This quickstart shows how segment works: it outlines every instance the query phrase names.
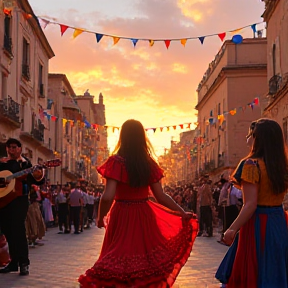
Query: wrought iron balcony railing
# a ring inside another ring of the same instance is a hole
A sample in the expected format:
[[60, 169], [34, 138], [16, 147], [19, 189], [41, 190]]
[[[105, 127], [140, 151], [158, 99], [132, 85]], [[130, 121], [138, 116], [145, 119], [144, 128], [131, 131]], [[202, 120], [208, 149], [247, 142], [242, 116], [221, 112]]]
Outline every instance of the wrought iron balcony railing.
[[0, 100], [0, 117], [4, 117], [7, 119], [11, 120], [16, 123], [15, 124], [20, 125], [21, 121], [19, 120], [20, 104], [19, 104], [13, 100], [11, 96], [7, 96], [6, 98]]
[[282, 80], [281, 76], [277, 75], [273, 75], [269, 81], [269, 94], [272, 95], [276, 94], [280, 87], [281, 81]]
[[45, 126], [42, 124], [40, 124], [35, 127], [33, 127], [31, 133], [32, 137], [41, 142], [44, 142], [44, 132]]

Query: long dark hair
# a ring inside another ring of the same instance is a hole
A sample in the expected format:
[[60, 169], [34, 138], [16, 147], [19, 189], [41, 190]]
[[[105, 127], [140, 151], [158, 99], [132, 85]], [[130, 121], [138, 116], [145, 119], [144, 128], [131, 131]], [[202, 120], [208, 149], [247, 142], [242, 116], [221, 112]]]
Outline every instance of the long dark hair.
[[148, 138], [147, 138], [145, 130], [143, 126], [139, 121], [132, 119], [128, 120], [122, 125], [119, 139], [113, 153], [122, 156], [125, 160], [125, 165], [128, 175], [129, 181], [129, 185], [133, 187], [138, 187], [147, 186], [149, 182], [151, 171], [156, 164], [156, 162], [151, 156], [155, 154], [152, 146]]
[[262, 119], [257, 120], [253, 128], [252, 135], [254, 141], [249, 154], [246, 158], [262, 158], [265, 162], [267, 173], [272, 185], [272, 189], [274, 194], [278, 194], [282, 193], [286, 191], [288, 187], [288, 168], [287, 157], [284, 139], [282, 130], [279, 124], [275, 120], [264, 118], [260, 118]]

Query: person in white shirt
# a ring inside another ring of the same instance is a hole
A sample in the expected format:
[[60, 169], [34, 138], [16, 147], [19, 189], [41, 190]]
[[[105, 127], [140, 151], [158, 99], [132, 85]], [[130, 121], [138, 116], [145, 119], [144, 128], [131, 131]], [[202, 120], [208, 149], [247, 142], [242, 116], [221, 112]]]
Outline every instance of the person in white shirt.
[[80, 218], [81, 206], [83, 206], [83, 194], [80, 188], [80, 182], [78, 181], [75, 188], [71, 190], [70, 197], [69, 196], [70, 212], [70, 222], [73, 221], [74, 229], [74, 234], [80, 234], [79, 230]]

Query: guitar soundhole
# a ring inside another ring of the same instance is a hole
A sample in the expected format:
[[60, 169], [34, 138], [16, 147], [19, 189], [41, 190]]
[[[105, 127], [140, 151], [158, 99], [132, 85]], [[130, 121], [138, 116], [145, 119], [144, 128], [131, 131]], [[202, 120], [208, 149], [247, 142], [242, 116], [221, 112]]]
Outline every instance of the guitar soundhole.
[[5, 180], [6, 179], [2, 177], [1, 179], [0, 177], [0, 188], [3, 188], [7, 186], [7, 184]]

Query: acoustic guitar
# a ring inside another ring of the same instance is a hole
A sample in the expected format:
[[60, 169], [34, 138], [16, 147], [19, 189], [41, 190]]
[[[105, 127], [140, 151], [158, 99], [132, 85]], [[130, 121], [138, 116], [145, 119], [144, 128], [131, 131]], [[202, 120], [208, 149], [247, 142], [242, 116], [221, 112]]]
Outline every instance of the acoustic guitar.
[[[59, 159], [52, 159], [54, 160], [49, 160], [40, 165], [41, 164], [38, 164], [34, 166], [24, 170], [22, 170], [13, 174], [13, 173], [8, 170], [0, 171], [0, 208], [5, 206], [17, 196], [16, 194], [14, 190], [15, 186], [16, 178], [20, 177], [27, 174], [32, 173], [37, 169], [56, 167], [60, 166], [61, 164], [61, 160]], [[8, 201], [2, 201], [2, 197], [7, 198]], [[10, 195], [7, 195], [11, 192], [12, 192]], [[11, 194], [15, 194], [13, 197]]]

